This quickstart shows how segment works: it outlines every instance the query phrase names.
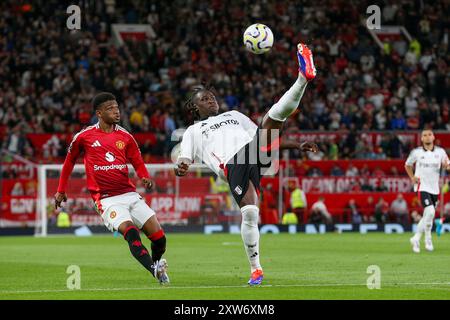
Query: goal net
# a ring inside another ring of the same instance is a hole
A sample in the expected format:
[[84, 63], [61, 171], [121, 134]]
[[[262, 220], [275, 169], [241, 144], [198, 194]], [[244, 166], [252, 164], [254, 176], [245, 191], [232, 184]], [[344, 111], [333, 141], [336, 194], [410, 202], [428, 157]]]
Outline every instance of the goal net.
[[[235, 224], [240, 223], [240, 211], [233, 198], [226, 183], [216, 177], [214, 173], [204, 165], [192, 165], [187, 176], [183, 177], [176, 177], [173, 170], [174, 164], [147, 164], [146, 166], [155, 184], [154, 190], [146, 191], [141, 182], [137, 177], [133, 167], [129, 165], [129, 176], [137, 188], [137, 192], [144, 196], [147, 204], [156, 212], [159, 222], [163, 225], [176, 225], [191, 226], [209, 224]], [[76, 164], [69, 180], [66, 192], [68, 199], [61, 208], [55, 209], [54, 199], [63, 165], [38, 165], [38, 207], [35, 226], [35, 236], [47, 236], [48, 234], [73, 233], [75, 227], [87, 226], [91, 230], [95, 232], [109, 232], [104, 226], [101, 216], [93, 209], [93, 202], [86, 186], [86, 174], [84, 165]]]

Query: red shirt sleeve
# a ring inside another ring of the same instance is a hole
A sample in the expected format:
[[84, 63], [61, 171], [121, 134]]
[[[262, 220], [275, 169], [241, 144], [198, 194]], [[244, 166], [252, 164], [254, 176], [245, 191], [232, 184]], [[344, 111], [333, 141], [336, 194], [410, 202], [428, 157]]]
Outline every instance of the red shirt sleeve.
[[71, 174], [74, 166], [78, 157], [81, 152], [81, 138], [79, 135], [75, 135], [68, 149], [68, 153], [67, 154], [64, 162], [63, 167], [59, 181], [57, 192], [64, 193], [68, 182], [69, 177]]
[[137, 143], [135, 139], [131, 136], [130, 142], [127, 144], [126, 151], [126, 156], [127, 158], [133, 166], [136, 171], [137, 174], [140, 179], [145, 178], [150, 178], [149, 174], [142, 158], [140, 150]]

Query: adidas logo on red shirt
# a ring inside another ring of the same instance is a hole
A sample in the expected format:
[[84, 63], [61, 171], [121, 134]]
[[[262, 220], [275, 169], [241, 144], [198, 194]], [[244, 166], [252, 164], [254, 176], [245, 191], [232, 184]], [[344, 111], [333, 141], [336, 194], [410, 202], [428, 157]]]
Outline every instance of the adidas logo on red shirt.
[[97, 140], [90, 146], [93, 147], [97, 147], [101, 146], [100, 142]]

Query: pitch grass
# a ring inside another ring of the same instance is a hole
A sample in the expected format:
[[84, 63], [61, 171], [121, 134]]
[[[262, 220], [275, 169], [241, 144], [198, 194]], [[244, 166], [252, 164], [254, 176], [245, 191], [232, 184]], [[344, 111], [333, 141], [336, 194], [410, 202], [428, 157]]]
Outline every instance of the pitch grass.
[[[54, 236], [46, 238], [20, 237], [0, 237], [0, 299], [186, 299], [190, 300], [219, 299], [450, 299], [450, 236], [444, 234], [439, 240], [434, 236], [435, 251], [430, 253], [423, 250], [420, 254], [412, 253], [408, 240], [410, 235], [362, 234], [352, 234], [298, 235], [261, 235], [261, 258], [265, 271], [264, 287], [252, 287], [245, 286], [249, 276], [248, 264], [241, 241], [240, 235], [169, 234], [167, 256], [171, 286], [161, 287], [132, 257], [124, 240], [111, 235], [82, 238], [69, 236]], [[67, 290], [66, 283], [69, 276], [66, 272], [68, 265], [79, 265], [81, 272], [81, 290]], [[381, 268], [381, 289], [369, 290], [366, 285], [368, 276], [367, 267], [375, 264]]]

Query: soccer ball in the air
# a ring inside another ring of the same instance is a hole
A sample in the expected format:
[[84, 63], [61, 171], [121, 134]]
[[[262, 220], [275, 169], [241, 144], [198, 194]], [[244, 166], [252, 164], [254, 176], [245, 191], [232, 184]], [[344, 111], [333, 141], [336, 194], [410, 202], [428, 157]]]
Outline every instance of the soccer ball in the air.
[[243, 41], [245, 45], [247, 50], [255, 54], [262, 54], [268, 52], [272, 48], [274, 40], [273, 34], [270, 28], [263, 24], [256, 23], [250, 26], [245, 30], [243, 37]]

